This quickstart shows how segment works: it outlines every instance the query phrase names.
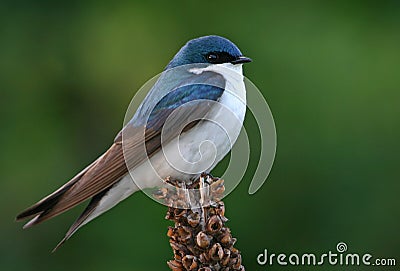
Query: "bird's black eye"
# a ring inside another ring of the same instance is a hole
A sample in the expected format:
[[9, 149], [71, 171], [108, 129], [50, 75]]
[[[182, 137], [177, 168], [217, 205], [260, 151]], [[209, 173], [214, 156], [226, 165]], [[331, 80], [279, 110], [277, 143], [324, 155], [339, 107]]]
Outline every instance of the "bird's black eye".
[[219, 58], [218, 54], [214, 53], [208, 53], [206, 57], [209, 62], [211, 63], [215, 63], [217, 62]]
[[233, 61], [235, 58], [233, 56], [226, 52], [211, 52], [207, 54], [206, 53], [205, 57], [208, 63], [216, 64], [227, 63]]

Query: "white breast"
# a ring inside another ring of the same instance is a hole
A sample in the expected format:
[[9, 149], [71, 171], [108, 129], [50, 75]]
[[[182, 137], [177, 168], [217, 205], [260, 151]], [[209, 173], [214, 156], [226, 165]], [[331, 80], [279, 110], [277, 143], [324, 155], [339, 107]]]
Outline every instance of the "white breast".
[[156, 184], [154, 181], [158, 181], [169, 176], [175, 178], [181, 178], [185, 179], [196, 176], [204, 172], [209, 172], [229, 152], [236, 140], [241, 130], [246, 110], [246, 95], [242, 72], [242, 65], [234, 65], [229, 63], [212, 65], [202, 69], [192, 69], [189, 71], [198, 74], [204, 71], [211, 71], [219, 73], [226, 79], [226, 88], [219, 101], [219, 105], [213, 107], [207, 116], [211, 121], [203, 121], [187, 132], [183, 134], [178, 138], [163, 146], [164, 153], [158, 153], [149, 160], [153, 170], [149, 170], [150, 166], [149, 163], [144, 163], [133, 170], [134, 179], [139, 182], [139, 187], [150, 187]]

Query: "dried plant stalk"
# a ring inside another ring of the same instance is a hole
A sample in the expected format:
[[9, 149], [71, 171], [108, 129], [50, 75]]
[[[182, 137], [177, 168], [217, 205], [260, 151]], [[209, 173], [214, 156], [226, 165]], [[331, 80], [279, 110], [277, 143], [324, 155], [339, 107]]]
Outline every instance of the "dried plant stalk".
[[[181, 201], [181, 205], [187, 207], [187, 203], [193, 201], [202, 201], [202, 207], [190, 208], [177, 208], [169, 207], [166, 218], [174, 222], [174, 227], [169, 227], [167, 234], [174, 253], [174, 259], [167, 262], [171, 270], [176, 271], [186, 270], [197, 271], [206, 271], [217, 270], [221, 271], [236, 270], [245, 270], [241, 258], [240, 251], [233, 247], [236, 239], [232, 237], [230, 229], [224, 224], [228, 221], [225, 215], [225, 204], [220, 200], [225, 189], [223, 180], [209, 175], [202, 175], [201, 177], [190, 184], [175, 180], [169, 180], [167, 181], [175, 187], [189, 189], [200, 189], [200, 199], [189, 199], [187, 198], [190, 193], [182, 193], [182, 189], [166, 188], [159, 190], [155, 196], [168, 203]], [[199, 204], [194, 204], [194, 206], [199, 206]]]

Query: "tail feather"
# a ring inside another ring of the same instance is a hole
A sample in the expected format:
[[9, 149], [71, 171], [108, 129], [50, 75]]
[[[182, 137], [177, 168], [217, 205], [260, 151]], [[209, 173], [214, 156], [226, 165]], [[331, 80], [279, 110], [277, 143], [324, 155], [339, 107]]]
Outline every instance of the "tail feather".
[[99, 193], [91, 199], [91, 200], [85, 209], [77, 219], [71, 226], [63, 238], [52, 251], [53, 253], [67, 241], [79, 228], [85, 224], [86, 224], [88, 217], [91, 215], [98, 205], [98, 204], [103, 197], [111, 188], [111, 187]]
[[108, 150], [90, 165], [88, 166], [69, 181], [54, 192], [22, 212], [15, 217], [17, 221], [28, 218], [32, 218], [23, 228], [28, 228], [50, 219], [80, 204], [89, 199], [91, 199], [87, 207], [69, 229], [65, 236], [53, 251], [55, 251], [81, 227], [99, 215], [113, 207], [119, 202], [138, 190], [130, 178], [126, 178], [120, 187], [112, 197], [108, 196], [107, 193], [120, 182], [121, 178], [125, 179], [128, 171], [126, 166], [121, 144], [115, 142]]
[[35, 216], [34, 218], [30, 220], [27, 224], [24, 225], [24, 229], [35, 225], [46, 220], [42, 218], [46, 217], [46, 215], [50, 213], [54, 206], [60, 201], [64, 194], [72, 188], [81, 178], [88, 170], [92, 166], [97, 162], [97, 160], [91, 164], [84, 169], [68, 182], [62, 186], [54, 192], [41, 200], [35, 204], [25, 210], [16, 216], [16, 221], [18, 221]]
[[34, 219], [33, 219], [24, 226], [24, 228], [28, 227], [30, 227], [26, 225], [30, 223], [34, 220], [37, 220], [40, 215], [47, 212], [53, 208], [57, 203], [65, 192], [68, 191], [73, 184], [69, 184], [68, 186], [62, 187], [47, 197], [38, 202], [32, 206], [28, 208], [16, 216], [16, 221], [19, 221], [33, 216], [36, 215]]

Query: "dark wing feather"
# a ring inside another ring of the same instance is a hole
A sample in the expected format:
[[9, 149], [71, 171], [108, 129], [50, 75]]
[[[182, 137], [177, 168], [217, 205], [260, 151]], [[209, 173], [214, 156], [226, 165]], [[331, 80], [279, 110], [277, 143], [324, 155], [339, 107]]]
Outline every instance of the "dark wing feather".
[[[111, 186], [122, 178], [128, 171], [126, 167], [122, 146], [122, 142], [116, 142], [100, 157], [93, 163], [83, 171], [62, 187], [44, 199], [40, 201], [17, 216], [17, 221], [35, 215], [37, 216], [23, 227], [26, 228], [38, 224], [62, 213], [70, 209]], [[135, 143], [135, 137], [129, 140], [132, 144], [132, 152], [144, 143], [138, 143], [139, 139]], [[147, 155], [142, 152], [138, 152], [141, 157], [135, 158], [137, 164]], [[136, 138], [143, 138], [139, 136], [140, 130], [143, 131], [143, 129], [137, 128], [138, 132]], [[151, 141], [151, 137], [154, 132], [149, 132], [149, 141]]]
[[[94, 197], [120, 180], [128, 172], [125, 159], [128, 159], [129, 166], [134, 166], [139, 164], [158, 151], [161, 147], [161, 133], [163, 125], [172, 112], [179, 107], [185, 108], [185, 103], [198, 100], [210, 100], [217, 101], [222, 95], [224, 89], [219, 87], [207, 85], [198, 84], [196, 85], [187, 85], [179, 88], [169, 93], [159, 101], [153, 110], [145, 127], [135, 127], [131, 124], [127, 125], [124, 130], [128, 136], [124, 142], [124, 148], [128, 153], [123, 153], [122, 136], [122, 132], [116, 139], [115, 143], [100, 157], [88, 167], [59, 189], [47, 197], [43, 199], [17, 216], [17, 220], [19, 220], [36, 215], [37, 216], [24, 226], [29, 227], [45, 221], [66, 211], [81, 203], [89, 198]], [[211, 108], [203, 103], [197, 106], [191, 102], [191, 106], [184, 110], [185, 114], [177, 114], [172, 120], [173, 128], [166, 132], [167, 140], [174, 138], [185, 125], [187, 117], [193, 117], [196, 119], [202, 119]], [[194, 126], [196, 121], [185, 127], [186, 130]], [[146, 152], [142, 149], [145, 144]], [[174, 99], [179, 96], [179, 100]]]
[[94, 165], [97, 161], [97, 160], [91, 164], [79, 173], [68, 182], [62, 186], [54, 192], [41, 200], [32, 206], [28, 208], [19, 214], [17, 215], [16, 219], [17, 221], [31, 217], [41, 212], [43, 212], [43, 210], [50, 209], [56, 204], [60, 197], [86, 173], [88, 169]]

